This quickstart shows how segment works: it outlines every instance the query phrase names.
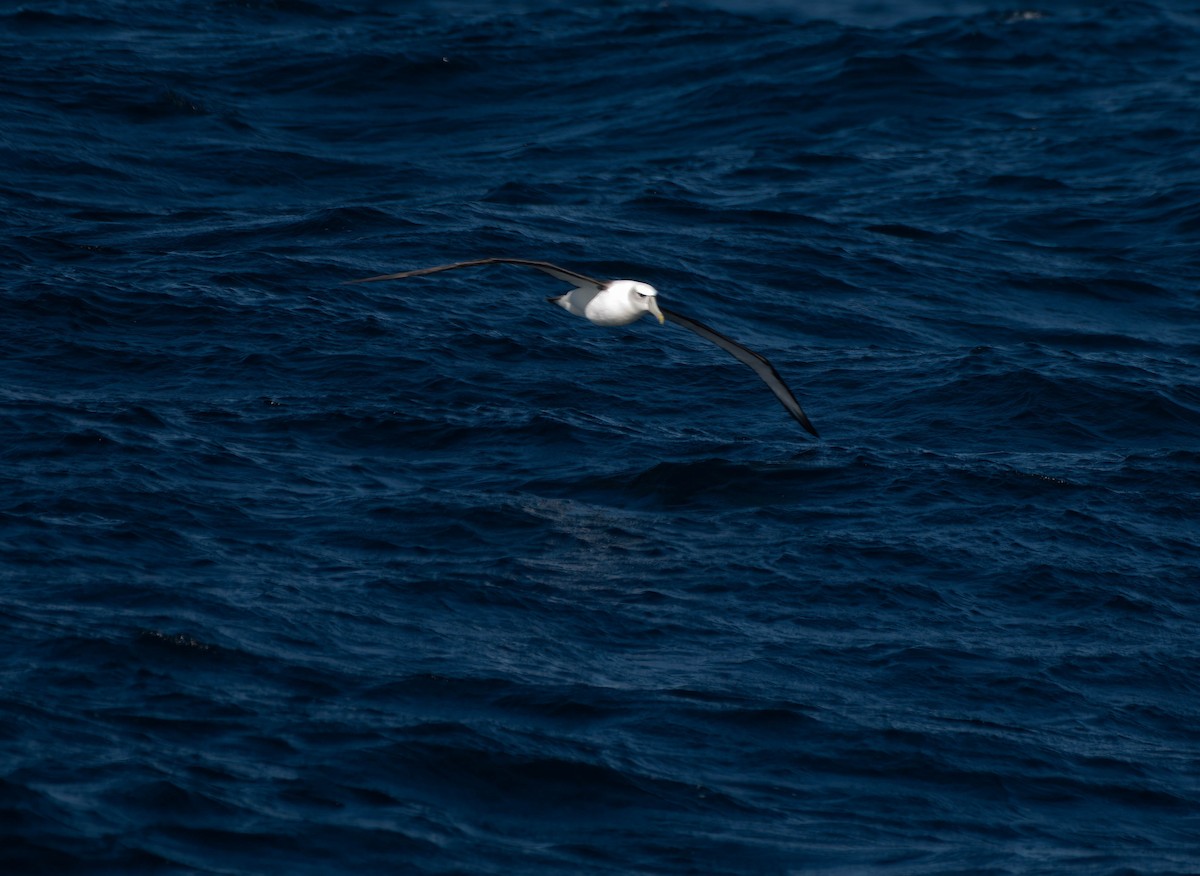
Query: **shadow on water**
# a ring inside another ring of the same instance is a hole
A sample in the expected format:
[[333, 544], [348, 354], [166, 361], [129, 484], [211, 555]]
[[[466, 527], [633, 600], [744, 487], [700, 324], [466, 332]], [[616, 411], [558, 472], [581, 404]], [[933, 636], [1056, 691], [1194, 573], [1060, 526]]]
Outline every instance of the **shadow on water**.
[[838, 485], [861, 477], [862, 471], [873, 465], [863, 455], [832, 463], [820, 447], [812, 447], [783, 462], [756, 462], [736, 461], [720, 457], [658, 462], [645, 468], [601, 475], [588, 475], [568, 481], [534, 481], [524, 485], [527, 491], [545, 495], [568, 496], [605, 505], [638, 509], [653, 509], [753, 507], [780, 504], [793, 504], [837, 489]]

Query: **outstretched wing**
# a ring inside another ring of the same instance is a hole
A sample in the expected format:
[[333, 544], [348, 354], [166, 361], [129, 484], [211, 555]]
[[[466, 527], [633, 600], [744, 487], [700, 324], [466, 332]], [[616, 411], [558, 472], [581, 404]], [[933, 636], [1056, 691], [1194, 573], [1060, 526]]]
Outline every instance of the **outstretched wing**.
[[704, 324], [661, 306], [660, 309], [667, 320], [690, 330], [720, 347], [751, 368], [768, 386], [790, 414], [798, 421], [803, 428], [815, 437], [820, 436], [802, 409], [799, 403], [780, 375], [766, 358], [748, 349]]
[[344, 285], [405, 278], [461, 268], [494, 264], [511, 264], [535, 268], [556, 278], [580, 287], [592, 286], [598, 289], [604, 285], [602, 282], [578, 273], [557, 266], [547, 262], [512, 258], [484, 258], [438, 266], [382, 275], [349, 281]]

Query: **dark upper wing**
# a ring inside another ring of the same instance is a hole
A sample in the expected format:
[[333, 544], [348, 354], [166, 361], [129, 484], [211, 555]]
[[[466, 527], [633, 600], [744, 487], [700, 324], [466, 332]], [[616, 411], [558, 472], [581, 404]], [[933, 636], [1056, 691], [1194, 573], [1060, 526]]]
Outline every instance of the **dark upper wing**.
[[428, 274], [460, 268], [494, 264], [511, 264], [531, 267], [542, 271], [556, 278], [575, 285], [590, 285], [598, 288], [603, 285], [601, 282], [578, 273], [557, 266], [547, 262], [512, 258], [485, 258], [377, 276], [349, 281], [345, 284], [352, 284], [397, 279]]
[[667, 320], [682, 326], [714, 343], [754, 370], [768, 386], [790, 414], [799, 422], [801, 426], [815, 437], [819, 437], [818, 432], [806, 416], [799, 403], [778, 373], [768, 360], [759, 354], [752, 351], [705, 325], [659, 305], [660, 309]]

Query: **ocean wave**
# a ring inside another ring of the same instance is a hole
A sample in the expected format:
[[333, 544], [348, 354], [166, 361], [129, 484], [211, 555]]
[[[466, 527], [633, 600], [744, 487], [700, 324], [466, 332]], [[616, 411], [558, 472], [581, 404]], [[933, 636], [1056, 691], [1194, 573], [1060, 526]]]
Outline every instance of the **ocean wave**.
[[[1186, 814], [1195, 808], [1194, 733], [1200, 334], [1195, 330], [1196, 129], [1192, 90], [1200, 20], [1180, 3], [1052, 4], [1021, 10], [930, 0], [872, 6], [738, 2], [667, 4], [231, 2], [179, 8], [78, 2], [0, 13], [5, 64], [0, 309], [0, 535], [1, 723], [9, 762], [0, 783], [0, 864], [13, 871], [325, 872], [334, 868], [488, 873], [741, 872], [1188, 872]], [[602, 330], [545, 303], [565, 286], [541, 273], [498, 266], [358, 286], [347, 280], [485, 256], [547, 259], [594, 277], [635, 277], [656, 285], [664, 302], [768, 356], [823, 434], [818, 442], [796, 427], [754, 374], [703, 339], [650, 321]]]

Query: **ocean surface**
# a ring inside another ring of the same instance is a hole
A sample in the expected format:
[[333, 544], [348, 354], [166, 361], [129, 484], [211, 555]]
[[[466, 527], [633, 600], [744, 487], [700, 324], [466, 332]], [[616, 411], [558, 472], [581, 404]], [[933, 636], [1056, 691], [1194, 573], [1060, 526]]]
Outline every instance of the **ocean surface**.
[[[710, 2], [60, 2], [5, 3], [0, 18], [0, 866], [4, 874], [1156, 874], [1200, 874], [1200, 3]], [[652, 282], [664, 303], [766, 355], [791, 386], [823, 437], [805, 434], [752, 371], [697, 335], [650, 320], [604, 329], [545, 303], [569, 287], [537, 271], [498, 265], [360, 286], [347, 280], [480, 257], [542, 258], [592, 276]]]

